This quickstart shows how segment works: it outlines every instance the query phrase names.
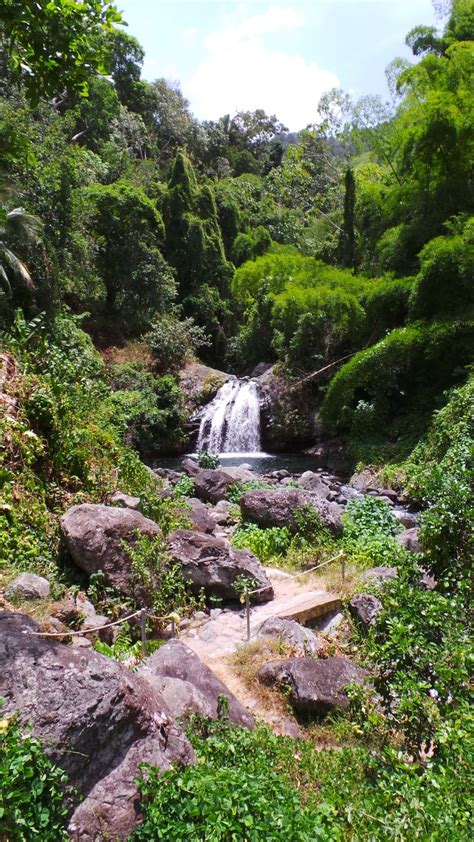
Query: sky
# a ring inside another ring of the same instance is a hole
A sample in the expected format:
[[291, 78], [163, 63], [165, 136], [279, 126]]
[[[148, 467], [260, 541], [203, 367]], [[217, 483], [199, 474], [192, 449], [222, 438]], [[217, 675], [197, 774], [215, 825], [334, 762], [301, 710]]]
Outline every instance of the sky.
[[317, 104], [322, 93], [337, 86], [357, 97], [371, 93], [389, 97], [383, 70], [397, 56], [411, 57], [404, 43], [407, 32], [417, 24], [438, 25], [430, 0], [286, 0], [238, 2], [231, 0], [115, 0], [128, 25], [128, 33], [138, 39], [146, 53], [142, 76], [149, 81], [160, 78], [179, 83], [194, 115], [201, 120], [215, 120], [226, 114], [262, 108], [269, 114], [274, 114], [293, 132], [317, 121]]

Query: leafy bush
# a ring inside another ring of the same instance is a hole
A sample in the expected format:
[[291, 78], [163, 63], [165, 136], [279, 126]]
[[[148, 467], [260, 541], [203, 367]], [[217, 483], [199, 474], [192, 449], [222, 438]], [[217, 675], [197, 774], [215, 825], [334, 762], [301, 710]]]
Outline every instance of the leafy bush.
[[178, 371], [197, 350], [204, 347], [208, 344], [208, 339], [203, 329], [195, 324], [192, 318], [181, 320], [174, 316], [161, 316], [155, 319], [146, 338], [153, 356], [156, 370], [161, 373]]
[[457, 318], [465, 319], [471, 317], [474, 311], [474, 291], [472, 281], [474, 274], [474, 217], [470, 217], [463, 226], [458, 226], [462, 229], [449, 236], [438, 237], [430, 241], [420, 253], [421, 267], [410, 301], [410, 314], [412, 318], [438, 319]]
[[197, 454], [197, 460], [199, 467], [206, 469], [217, 469], [220, 465], [219, 456], [214, 454], [209, 453], [207, 450], [199, 450]]
[[183, 474], [175, 485], [173, 490], [175, 495], [179, 497], [190, 497], [194, 496], [195, 489], [195, 485], [194, 480], [190, 476]]
[[[23, 732], [16, 717], [0, 720], [0, 824], [3, 838], [16, 842], [29, 842], [33, 839], [40, 839], [45, 842], [58, 842], [69, 838], [65, 830], [67, 815], [67, 810], [64, 803], [66, 792], [67, 778], [63, 771], [53, 764], [45, 755], [40, 741]], [[0, 711], [3, 700], [0, 698]]]
[[343, 547], [345, 552], [350, 558], [352, 562], [362, 567], [366, 567], [382, 565], [389, 566], [398, 564], [405, 557], [405, 552], [394, 539], [394, 535], [402, 529], [399, 522], [392, 513], [388, 504], [367, 495], [348, 504], [342, 516], [344, 528], [343, 541]]
[[285, 556], [290, 546], [291, 538], [289, 531], [286, 527], [273, 527], [264, 529], [259, 527], [255, 524], [248, 523], [241, 526], [232, 534], [231, 540], [234, 546], [241, 548], [246, 548], [256, 555], [262, 563], [266, 563], [275, 557], [280, 557]]
[[331, 381], [321, 408], [321, 416], [327, 429], [340, 431], [347, 437], [352, 455], [371, 461], [389, 448], [398, 448], [398, 452], [405, 458], [426, 430], [433, 410], [447, 388], [464, 380], [463, 368], [471, 361], [474, 335], [474, 323], [434, 323], [428, 326], [421, 324], [395, 330], [379, 343], [367, 350], [359, 353], [343, 366]]

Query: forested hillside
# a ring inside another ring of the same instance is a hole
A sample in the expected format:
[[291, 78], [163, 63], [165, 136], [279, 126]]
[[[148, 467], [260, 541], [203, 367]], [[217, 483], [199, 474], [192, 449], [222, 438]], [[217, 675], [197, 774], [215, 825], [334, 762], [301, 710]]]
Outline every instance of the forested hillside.
[[[354, 655], [374, 673], [375, 703], [355, 689], [345, 720], [324, 738], [343, 746], [342, 752], [316, 752], [318, 734], [305, 738], [297, 752], [290, 738], [279, 738], [264, 729], [227, 731], [227, 725], [200, 726], [191, 738], [201, 763], [169, 777], [165, 788], [153, 772], [142, 786], [145, 822], [133, 839], [273, 840], [399, 839], [467, 840], [471, 835], [466, 783], [472, 758], [468, 716], [469, 638], [468, 632], [469, 570], [472, 559], [472, 370], [474, 343], [474, 5], [472, 0], [454, 0], [439, 30], [421, 25], [406, 35], [413, 61], [394, 59], [387, 69], [390, 101], [370, 95], [356, 101], [339, 89], [323, 95], [312, 125], [295, 134], [262, 110], [223, 115], [218, 121], [198, 121], [177, 84], [142, 79], [143, 49], [108, 2], [5, 0], [0, 10], [0, 582], [3, 589], [21, 572], [47, 577], [55, 600], [80, 587], [110, 621], [142, 605], [135, 593], [119, 597], [94, 573], [90, 580], [72, 566], [58, 521], [71, 506], [108, 503], [116, 490], [138, 497], [142, 514], [157, 523], [164, 536], [190, 523], [184, 497], [192, 495], [193, 481], [183, 474], [170, 497], [146, 464], [190, 449], [188, 402], [178, 375], [190, 361], [245, 377], [261, 362], [270, 364], [288, 394], [280, 427], [340, 443], [351, 472], [364, 470], [422, 515], [418, 551], [412, 554], [395, 542], [397, 524], [370, 502], [345, 518], [343, 537], [330, 535], [318, 520], [295, 536], [237, 522], [238, 541], [267, 563], [285, 556], [300, 569], [340, 551], [356, 571], [381, 564], [399, 569], [381, 598], [385, 608], [369, 632], [355, 628], [336, 654]], [[61, 776], [31, 737], [37, 775], [49, 775], [32, 808], [10, 770], [25, 745], [16, 720], [0, 720], [0, 773], [10, 794], [0, 796], [1, 840], [61, 839], [66, 823]], [[170, 564], [163, 542], [151, 549], [138, 542], [133, 562], [142, 577], [160, 572], [153, 594], [155, 613], [200, 608]], [[227, 500], [235, 506], [245, 489], [233, 485]], [[217, 391], [211, 373], [201, 403]], [[209, 801], [209, 813], [197, 819], [197, 804]], [[295, 410], [292, 397], [302, 382], [305, 388]], [[422, 588], [420, 577], [429, 574], [435, 584]], [[130, 646], [140, 634], [132, 626]], [[266, 791], [271, 769], [274, 791]], [[232, 761], [222, 745], [232, 744]]]

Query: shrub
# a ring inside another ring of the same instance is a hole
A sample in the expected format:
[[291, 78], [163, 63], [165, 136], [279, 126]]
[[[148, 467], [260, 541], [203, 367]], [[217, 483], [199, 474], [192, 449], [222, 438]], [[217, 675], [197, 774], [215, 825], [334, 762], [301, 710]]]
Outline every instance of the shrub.
[[199, 467], [206, 469], [217, 469], [220, 465], [219, 456], [214, 454], [209, 453], [207, 450], [199, 450], [197, 454], [197, 459]]
[[40, 839], [45, 842], [57, 842], [69, 839], [66, 829], [67, 810], [64, 803], [67, 779], [66, 775], [45, 756], [40, 741], [23, 732], [16, 717], [0, 720], [0, 822], [2, 838], [17, 842], [29, 842], [33, 839]]
[[389, 445], [398, 447], [405, 458], [426, 429], [437, 401], [441, 400], [444, 390], [462, 380], [465, 375], [463, 369], [471, 360], [474, 335], [474, 323], [434, 323], [428, 326], [421, 324], [395, 330], [375, 346], [359, 353], [343, 366], [331, 381], [321, 408], [321, 416], [327, 430], [339, 431], [348, 437], [353, 456], [367, 457], [367, 447], [373, 444], [381, 447]]
[[255, 524], [248, 523], [240, 527], [233, 533], [231, 538], [233, 545], [239, 548], [246, 548], [256, 555], [263, 563], [267, 563], [271, 558], [285, 556], [290, 546], [291, 538], [289, 531], [286, 527], [273, 527], [265, 529], [259, 527]]
[[174, 316], [160, 316], [153, 321], [150, 332], [145, 336], [153, 355], [156, 370], [161, 373], [178, 371], [193, 354], [200, 348], [204, 347], [209, 343], [203, 329], [195, 324], [192, 318], [181, 320]]
[[406, 553], [394, 539], [394, 535], [402, 529], [399, 522], [395, 517], [386, 503], [369, 496], [365, 496], [349, 503], [342, 516], [344, 528], [343, 541], [343, 547], [345, 552], [350, 558], [352, 562], [362, 567], [366, 567], [383, 565], [387, 566], [396, 565], [404, 559]]

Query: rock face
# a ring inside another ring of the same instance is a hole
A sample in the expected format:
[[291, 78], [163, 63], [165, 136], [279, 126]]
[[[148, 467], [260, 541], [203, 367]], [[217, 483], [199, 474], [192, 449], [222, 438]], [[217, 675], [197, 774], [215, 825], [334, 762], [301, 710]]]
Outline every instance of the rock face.
[[383, 607], [379, 599], [373, 595], [366, 593], [356, 594], [349, 602], [349, 609], [353, 617], [366, 629], [374, 623], [378, 614], [382, 611]]
[[416, 526], [415, 528], [408, 529], [400, 533], [396, 537], [396, 539], [399, 544], [406, 549], [411, 552], [417, 553], [421, 552], [421, 547], [419, 541], [419, 530]]
[[276, 684], [287, 689], [292, 706], [299, 712], [308, 712], [324, 715], [336, 708], [346, 709], [349, 703], [344, 688], [351, 683], [363, 684], [368, 673], [345, 658], [335, 657], [319, 660], [309, 657], [267, 662], [260, 670], [258, 674], [260, 680], [266, 684]]
[[293, 532], [298, 532], [298, 525], [294, 512], [304, 510], [307, 505], [320, 515], [324, 523], [334, 534], [338, 535], [342, 533], [342, 524], [340, 516], [340, 508], [336, 504], [328, 502], [307, 491], [290, 487], [279, 487], [274, 490], [258, 489], [249, 490], [242, 495], [240, 503], [243, 519], [251, 520], [264, 527], [279, 526], [288, 526]]
[[126, 840], [140, 820], [135, 780], [139, 775], [139, 764], [145, 762], [165, 770], [173, 763], [187, 764], [193, 761], [193, 752], [182, 732], [171, 722], [162, 699], [145, 680], [114, 661], [88, 649], [73, 648], [28, 635], [38, 628], [37, 624], [22, 615], [3, 612], [0, 616], [0, 694], [6, 698], [6, 713], [18, 711], [23, 721], [30, 723], [34, 735], [43, 741], [46, 750], [67, 773], [71, 784], [85, 797], [71, 817], [69, 828], [71, 838], [77, 842], [95, 842], [103, 839]]
[[128, 596], [132, 591], [137, 598], [146, 599], [143, 586], [135, 585], [131, 563], [124, 544], [132, 544], [136, 539], [136, 532], [151, 538], [162, 534], [157, 524], [132, 509], [90, 504], [82, 504], [69, 509], [60, 520], [61, 532], [68, 550], [75, 564], [89, 575], [100, 570], [104, 572], [106, 583]]
[[211, 516], [209, 508], [197, 498], [186, 498], [186, 502], [189, 508], [186, 513], [190, 520], [194, 529], [200, 532], [212, 534], [216, 528], [216, 522]]
[[206, 594], [220, 597], [227, 600], [238, 600], [240, 595], [237, 585], [240, 577], [251, 578], [255, 583], [254, 588], [265, 588], [253, 598], [256, 602], [265, 602], [273, 598], [273, 588], [259, 560], [249, 551], [235, 548], [223, 539], [197, 532], [186, 530], [177, 530], [168, 537], [168, 545], [172, 558], [180, 565], [184, 578], [191, 583], [193, 589], [197, 594], [202, 587]]
[[202, 469], [192, 459], [183, 459], [182, 466], [187, 474], [193, 478], [195, 486], [195, 492], [198, 498], [205, 502], [209, 502], [215, 504], [224, 499], [230, 486], [236, 483], [235, 478], [221, 469]]
[[268, 368], [258, 379], [261, 397], [262, 448], [271, 452], [282, 452], [294, 450], [309, 445], [314, 438], [314, 426], [311, 409], [311, 398], [298, 383], [279, 376], [275, 373], [274, 368]]
[[289, 645], [299, 654], [308, 655], [316, 654], [320, 648], [317, 636], [309, 629], [294, 621], [277, 617], [271, 617], [264, 621], [257, 631], [257, 636], [271, 637]]
[[173, 639], [156, 651], [139, 670], [139, 674], [149, 682], [163, 697], [172, 716], [177, 719], [194, 712], [215, 720], [218, 716], [219, 698], [224, 696], [228, 699], [228, 717], [237, 725], [251, 729], [254, 725], [253, 717], [220, 680], [199, 658], [192, 650], [179, 640]]
[[48, 580], [40, 576], [30, 573], [24, 572], [17, 577], [6, 587], [5, 595], [7, 599], [30, 600], [40, 600], [49, 598], [50, 588]]

